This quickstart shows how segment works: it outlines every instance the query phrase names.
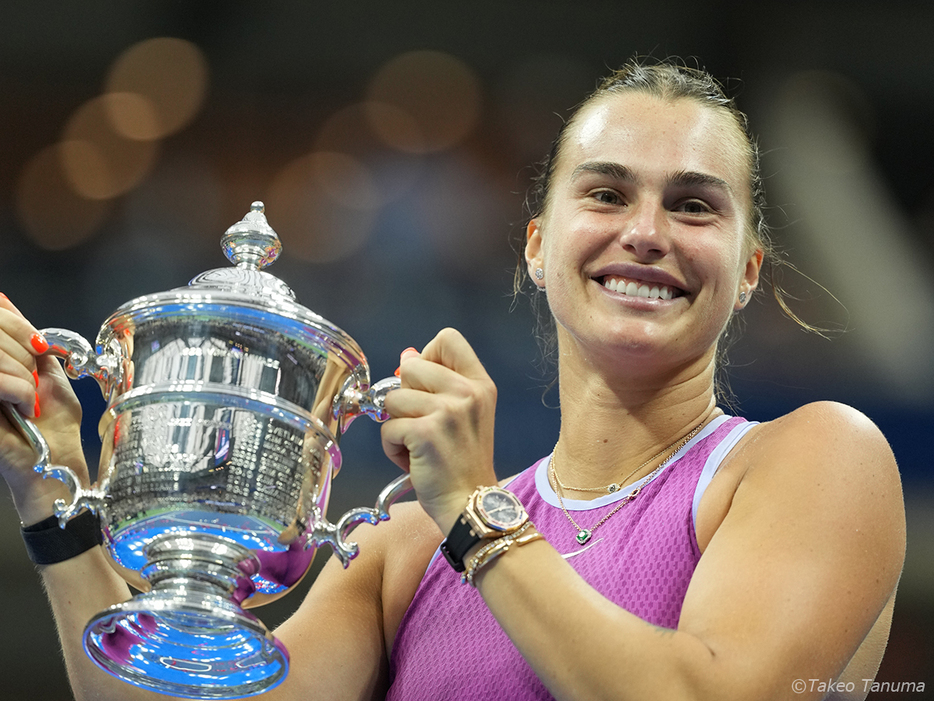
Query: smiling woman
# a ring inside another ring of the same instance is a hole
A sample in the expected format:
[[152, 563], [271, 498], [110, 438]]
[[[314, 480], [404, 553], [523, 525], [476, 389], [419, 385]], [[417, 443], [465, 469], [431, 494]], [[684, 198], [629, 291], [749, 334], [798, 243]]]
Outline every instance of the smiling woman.
[[[885, 439], [871, 422], [851, 407], [829, 402], [808, 405], [763, 424], [723, 412], [715, 393], [716, 358], [725, 327], [755, 291], [768, 250], [754, 147], [743, 118], [709, 75], [674, 64], [630, 64], [580, 106], [561, 132], [539, 186], [541, 200], [527, 227], [526, 266], [556, 322], [561, 427], [554, 450], [518, 475], [500, 481], [494, 471], [495, 386], [470, 345], [456, 330], [444, 329], [422, 350], [402, 353], [399, 388], [386, 395], [382, 441], [386, 455], [409, 474], [419, 501], [395, 506], [389, 524], [360, 532], [360, 556], [346, 572], [332, 559], [296, 613], [275, 633], [291, 652], [290, 676], [265, 699], [537, 699], [690, 700], [818, 699], [874, 678], [885, 646], [905, 545], [904, 510], [897, 467]], [[37, 417], [56, 459], [84, 476], [74, 399], [59, 370], [29, 341], [35, 329], [0, 295], [0, 398]], [[108, 568], [99, 546], [43, 568], [77, 698], [147, 698], [95, 669], [80, 650], [80, 631], [93, 612], [129, 596], [125, 586]], [[0, 415], [0, 468], [26, 526], [51, 515], [54, 488], [29, 470], [31, 454]], [[830, 680], [826, 687], [800, 689], [802, 679]]]
[[[738, 291], [736, 312], [748, 305], [760, 283], [766, 283], [782, 311], [805, 330], [825, 336], [827, 330], [802, 320], [788, 304], [786, 293], [776, 281], [778, 268], [797, 269], [774, 248], [765, 216], [765, 201], [757, 142], [749, 130], [747, 118], [724, 93], [719, 83], [709, 73], [673, 63], [649, 64], [633, 61], [606, 77], [597, 89], [578, 107], [559, 132], [535, 182], [528, 201], [531, 226], [545, 220], [555, 182], [555, 172], [566, 150], [589, 142], [605, 131], [614, 96], [629, 95], [655, 99], [655, 103], [695, 111], [702, 119], [691, 124], [698, 147], [716, 159], [715, 168], [730, 169], [734, 182], [711, 173], [681, 170], [666, 173], [669, 200], [665, 204], [672, 214], [681, 212], [683, 221], [699, 224], [719, 215], [735, 217], [745, 239], [745, 252], [755, 254], [761, 279], [754, 285]], [[641, 182], [628, 164], [587, 159], [576, 166], [567, 181], [595, 189], [587, 195], [602, 204], [632, 207], [617, 188], [599, 187], [598, 178], [633, 188]], [[533, 295], [532, 304], [538, 319], [538, 333], [546, 360], [554, 355], [558, 343], [551, 309], [546, 309], [543, 298]], [[653, 286], [609, 275], [601, 280], [607, 288], [632, 296], [652, 296]], [[662, 124], [651, 121], [658, 132], [639, 137], [644, 148], [674, 145]], [[715, 350], [718, 371], [725, 366], [727, 329], [739, 318], [731, 313]], [[715, 377], [715, 390], [719, 401], [730, 403], [725, 376]], [[514, 283], [515, 293], [520, 293], [528, 283], [524, 265], [517, 267]], [[533, 282], [541, 291], [545, 290], [544, 269], [536, 267], [542, 274]], [[720, 138], [706, 139], [705, 127]], [[672, 297], [685, 291], [672, 287]], [[651, 163], [660, 163], [654, 156], [648, 155]], [[654, 108], [649, 100], [648, 111], [654, 114]]]
[[[621, 323], [614, 337], [632, 353], [646, 354], [668, 367], [671, 362], [711, 365], [718, 339], [744, 292], [748, 297], [756, 287], [763, 253], [758, 241], [747, 234], [751, 220], [748, 158], [744, 158], [744, 140], [730, 114], [690, 99], [668, 99], [634, 91], [592, 99], [571, 121], [578, 126], [562, 146], [542, 214], [529, 222], [526, 253], [529, 269], [543, 269], [549, 304], [558, 324], [558, 340], [565, 362], [587, 354], [567, 353], [575, 339], [583, 342], [589, 333], [596, 347], [606, 344], [607, 330]], [[663, 360], [663, 353], [679, 352], [679, 346], [693, 338], [698, 346], [681, 349], [679, 357]], [[591, 331], [579, 322], [581, 308], [590, 309]], [[671, 289], [671, 297], [651, 296], [652, 287]], [[642, 365], [626, 364], [637, 376], [644, 376]], [[616, 351], [606, 359], [615, 364], [619, 359]], [[693, 376], [699, 371], [691, 366], [684, 371]]]

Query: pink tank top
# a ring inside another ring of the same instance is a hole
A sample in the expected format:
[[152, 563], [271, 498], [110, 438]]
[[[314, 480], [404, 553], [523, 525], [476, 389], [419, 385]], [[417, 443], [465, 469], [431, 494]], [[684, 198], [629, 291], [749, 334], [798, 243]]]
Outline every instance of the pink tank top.
[[[644, 490], [599, 527], [585, 546], [576, 543], [577, 531], [564, 514], [548, 481], [548, 457], [542, 459], [507, 485], [528, 510], [532, 523], [590, 585], [614, 603], [655, 625], [676, 629], [686, 591], [700, 555], [694, 528], [697, 504], [723, 458], [754, 423], [723, 415], [710, 423], [674, 456], [654, 478], [591, 501], [565, 500], [564, 504], [581, 527], [592, 528], [638, 485]], [[496, 622], [477, 590], [460, 582], [460, 577], [436, 552], [397, 631], [390, 660], [390, 686], [388, 701], [533, 701], [553, 698]]]

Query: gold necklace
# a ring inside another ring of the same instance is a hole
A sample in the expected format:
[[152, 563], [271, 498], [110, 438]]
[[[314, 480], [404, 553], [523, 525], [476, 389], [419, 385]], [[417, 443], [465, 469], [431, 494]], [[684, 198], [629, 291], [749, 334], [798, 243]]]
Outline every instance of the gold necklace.
[[[563, 491], [595, 492], [611, 494], [620, 490], [628, 481], [631, 477], [648, 465], [663, 455], [669, 452], [672, 446], [668, 446], [644, 462], [620, 480], [601, 487], [582, 488], [576, 487], [567, 487], [563, 483], [559, 483]], [[688, 441], [694, 435], [694, 431], [688, 437]], [[557, 481], [557, 476], [555, 473], [555, 478]]]
[[[701, 422], [688, 434], [663, 450], [638, 467], [618, 483], [612, 483], [606, 487], [581, 489], [565, 487], [559, 480], [556, 470], [556, 446], [552, 453], [549, 472], [554, 481], [553, 487], [561, 508], [568, 520], [578, 531], [576, 538], [579, 544], [583, 545], [587, 543], [597, 529], [624, 506], [633, 500], [642, 490], [661, 470], [700, 430], [705, 422]], [[620, 489], [630, 477], [657, 458], [666, 453], [669, 455], [644, 479], [643, 484], [621, 499], [617, 506], [608, 513], [590, 529], [583, 528], [575, 522], [565, 505], [560, 492], [572, 489], [579, 491], [605, 491], [612, 493]]]

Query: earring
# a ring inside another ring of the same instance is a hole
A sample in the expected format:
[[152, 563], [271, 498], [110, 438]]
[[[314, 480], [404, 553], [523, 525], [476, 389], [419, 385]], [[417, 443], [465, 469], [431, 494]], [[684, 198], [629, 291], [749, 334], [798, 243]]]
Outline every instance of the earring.
[[739, 302], [741, 305], [745, 305], [747, 297], [747, 293], [744, 291], [739, 293]]
[[536, 268], [534, 272], [536, 279], [541, 280], [544, 278], [544, 272], [542, 268]]

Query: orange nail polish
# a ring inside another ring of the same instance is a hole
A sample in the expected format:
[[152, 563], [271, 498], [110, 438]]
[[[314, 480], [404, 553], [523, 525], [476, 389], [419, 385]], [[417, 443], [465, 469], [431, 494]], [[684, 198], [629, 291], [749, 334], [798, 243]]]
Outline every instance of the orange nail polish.
[[49, 349], [49, 345], [47, 341], [38, 333], [34, 333], [30, 339], [31, 344], [35, 350], [39, 353], [45, 353]]
[[38, 394], [36, 394], [36, 397], [34, 409], [34, 417], [39, 419], [40, 415], [40, 410]]
[[37, 370], [34, 370], [32, 374], [33, 374], [34, 380], [37, 388], [39, 383], [39, 379]]
[[401, 359], [405, 359], [409, 357], [416, 357], [421, 354], [413, 347], [409, 347], [402, 351], [400, 355]]
[[401, 375], [401, 366], [394, 371], [394, 375], [397, 377], [400, 377]]

